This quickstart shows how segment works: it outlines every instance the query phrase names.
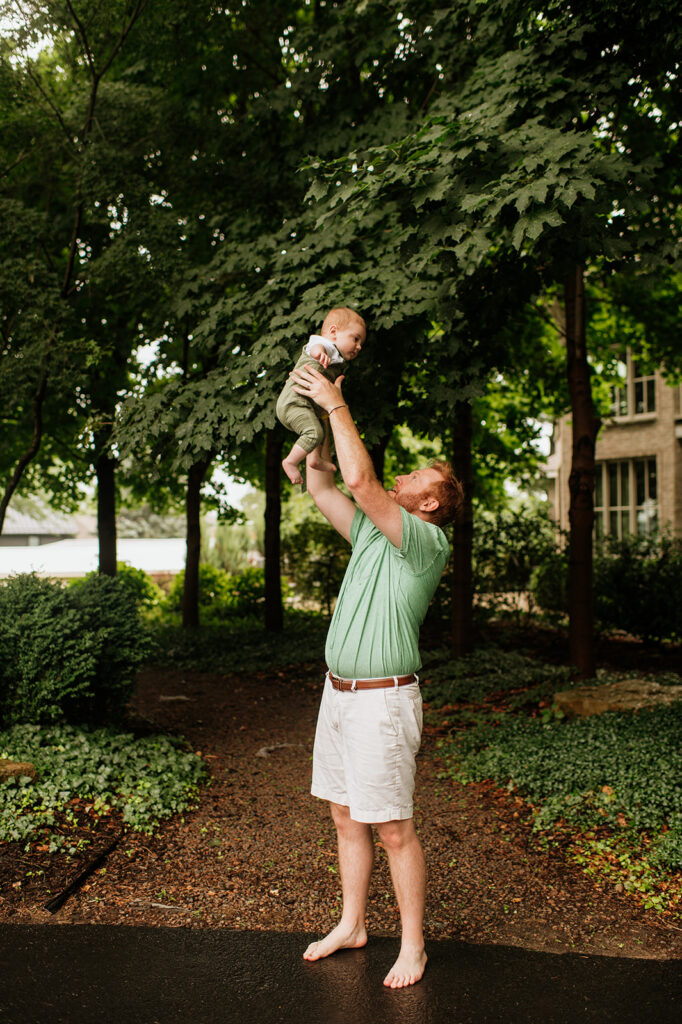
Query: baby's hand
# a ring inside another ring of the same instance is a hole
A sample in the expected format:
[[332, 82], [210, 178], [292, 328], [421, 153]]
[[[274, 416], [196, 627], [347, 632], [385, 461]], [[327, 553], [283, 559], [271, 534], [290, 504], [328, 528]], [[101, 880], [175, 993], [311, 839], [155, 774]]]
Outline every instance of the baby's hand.
[[317, 345], [310, 348], [310, 356], [316, 360], [325, 368], [329, 366], [330, 362], [330, 358], [324, 347], [321, 345]]

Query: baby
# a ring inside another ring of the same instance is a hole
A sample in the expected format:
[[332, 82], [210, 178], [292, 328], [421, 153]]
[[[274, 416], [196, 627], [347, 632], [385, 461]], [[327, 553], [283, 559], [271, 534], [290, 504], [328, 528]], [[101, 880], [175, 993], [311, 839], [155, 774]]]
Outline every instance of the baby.
[[[322, 456], [322, 446], [327, 431], [321, 420], [327, 418], [327, 414], [306, 397], [293, 390], [293, 378], [289, 377], [277, 401], [276, 414], [284, 426], [298, 435], [293, 447], [282, 463], [285, 472], [293, 484], [302, 484], [302, 477], [299, 467], [301, 462], [308, 456], [309, 465], [314, 469], [333, 472], [337, 468]], [[344, 372], [345, 362], [354, 359], [359, 353], [366, 336], [365, 320], [355, 311], [347, 307], [339, 307], [331, 310], [324, 319], [320, 335], [311, 335], [308, 343], [303, 349], [295, 368], [305, 365], [313, 365], [333, 382]]]

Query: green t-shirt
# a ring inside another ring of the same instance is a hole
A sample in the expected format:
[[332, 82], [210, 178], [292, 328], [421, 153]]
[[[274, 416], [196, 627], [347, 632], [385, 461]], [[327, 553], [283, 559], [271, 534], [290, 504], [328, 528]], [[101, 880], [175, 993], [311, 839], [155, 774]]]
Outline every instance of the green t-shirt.
[[333, 673], [345, 678], [371, 678], [407, 674], [418, 670], [421, 665], [418, 647], [419, 629], [449, 556], [448, 543], [443, 530], [402, 509], [402, 547], [395, 547], [360, 509], [356, 511], [351, 528], [351, 541], [353, 548], [327, 638], [326, 649], [327, 664]]

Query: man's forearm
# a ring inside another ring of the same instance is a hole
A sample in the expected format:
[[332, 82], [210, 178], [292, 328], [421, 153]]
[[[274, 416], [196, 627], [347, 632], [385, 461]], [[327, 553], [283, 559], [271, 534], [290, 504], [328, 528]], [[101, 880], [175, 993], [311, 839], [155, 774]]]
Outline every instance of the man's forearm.
[[[333, 473], [314, 469], [307, 462], [306, 467], [306, 487], [311, 497], [316, 501], [316, 496], [323, 492], [336, 488], [335, 477]], [[322, 446], [322, 456], [324, 460], [331, 462], [331, 457], [328, 431], [326, 431], [324, 440]]]
[[340, 471], [345, 482], [351, 492], [366, 484], [379, 483], [371, 459], [354, 422], [348, 406], [345, 405], [330, 412], [329, 421], [333, 432], [336, 451]]

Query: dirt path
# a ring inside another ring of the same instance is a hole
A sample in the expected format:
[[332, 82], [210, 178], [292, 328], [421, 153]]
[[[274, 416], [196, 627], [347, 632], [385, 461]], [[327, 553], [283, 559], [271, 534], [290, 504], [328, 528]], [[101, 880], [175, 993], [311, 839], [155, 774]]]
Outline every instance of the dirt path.
[[[310, 761], [321, 679], [315, 669], [300, 669], [230, 677], [151, 669], [142, 674], [135, 709], [158, 729], [181, 732], [206, 760], [211, 776], [198, 809], [161, 826], [156, 837], [126, 836], [100, 871], [53, 916], [41, 908], [49, 895], [36, 884], [25, 888], [20, 902], [0, 905], [0, 919], [23, 923], [99, 923], [282, 930], [320, 934], [340, 911], [334, 835], [325, 805], [309, 796]], [[682, 932], [663, 924], [655, 913], [642, 910], [631, 896], [593, 882], [555, 854], [529, 850], [530, 818], [520, 802], [489, 785], [462, 786], [439, 777], [433, 737], [427, 733], [419, 760], [416, 818], [430, 869], [425, 931], [430, 938], [450, 937], [476, 942], [493, 942], [547, 950], [647, 957], [682, 956]], [[370, 897], [369, 928], [376, 935], [397, 935], [399, 926], [385, 854], [379, 846]]]

